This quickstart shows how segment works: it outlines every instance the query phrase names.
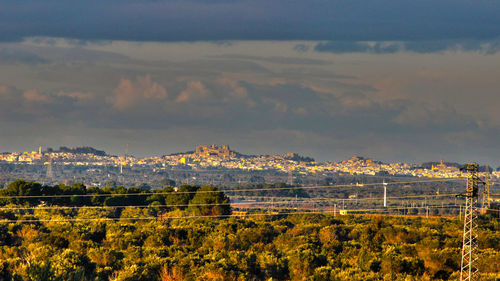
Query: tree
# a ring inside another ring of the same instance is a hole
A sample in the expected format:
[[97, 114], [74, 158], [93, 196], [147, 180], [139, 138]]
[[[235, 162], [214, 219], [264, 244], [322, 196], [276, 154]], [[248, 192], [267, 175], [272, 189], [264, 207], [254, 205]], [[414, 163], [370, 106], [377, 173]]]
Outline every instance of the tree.
[[5, 225], [0, 225], [0, 246], [5, 245], [9, 245], [12, 241], [12, 236], [10, 232], [9, 234], [8, 227]]
[[149, 184], [145, 183], [143, 183], [138, 186], [141, 190], [150, 191], [152, 188]]
[[[18, 180], [13, 182], [9, 184], [7, 188], [0, 191], [2, 196], [38, 196], [42, 194], [42, 188], [41, 184], [34, 182], [27, 182], [22, 180]], [[39, 204], [39, 198], [16, 198], [14, 199], [3, 199], [4, 204], [13, 203], [19, 204], [23, 204], [27, 202], [33, 205]]]
[[165, 178], [161, 180], [160, 183], [163, 186], [175, 186], [176, 184], [177, 183], [173, 180], [168, 178]]
[[230, 199], [221, 191], [215, 187], [208, 186], [204, 186], [199, 188], [193, 198], [189, 203], [189, 208], [187, 209], [195, 215], [210, 216], [231, 215]]

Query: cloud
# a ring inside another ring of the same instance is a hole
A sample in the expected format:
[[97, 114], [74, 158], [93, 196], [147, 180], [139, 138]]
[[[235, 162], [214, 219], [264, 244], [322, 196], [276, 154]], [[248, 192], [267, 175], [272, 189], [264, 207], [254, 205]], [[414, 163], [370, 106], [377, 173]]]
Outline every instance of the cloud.
[[84, 47], [90, 45], [96, 45], [100, 46], [111, 45], [112, 43], [112, 41], [108, 40], [85, 40], [77, 39], [65, 38], [66, 43], [71, 46]]
[[290, 65], [288, 64], [297, 65], [329, 65], [333, 63], [329, 60], [298, 57], [273, 56], [269, 57], [261, 56], [243, 55], [229, 54], [227, 55], [222, 55], [210, 56], [213, 58], [233, 59], [253, 61], [269, 63], [277, 64]]
[[294, 46], [293, 49], [298, 52], [302, 53], [307, 52], [310, 48], [311, 47], [305, 44], [298, 44]]
[[477, 129], [477, 124], [472, 117], [465, 114], [461, 114], [452, 106], [448, 104], [430, 104], [430, 103], [402, 101], [403, 103], [392, 121], [397, 124], [414, 128], [424, 129], [428, 131], [432, 131], [435, 129], [440, 130], [453, 131], [465, 129]]
[[49, 61], [34, 53], [23, 50], [19, 48], [1, 47], [0, 50], [0, 63], [11, 64], [21, 63], [26, 64], [31, 64], [33, 65], [46, 63]]
[[56, 95], [59, 97], [68, 97], [77, 100], [89, 100], [95, 97], [94, 96], [92, 93], [73, 92], [67, 92], [61, 91]]
[[0, 45], [0, 62], [2, 61], [2, 57], [10, 63], [22, 63], [36, 65], [54, 63], [63, 61], [84, 62], [100, 62], [105, 60], [109, 63], [114, 62], [130, 62], [130, 59], [126, 56], [118, 53], [113, 50], [109, 51], [92, 49], [95, 48], [103, 48], [112, 46], [112, 43], [106, 44], [99, 41], [87, 40], [85, 44], [80, 45], [76, 45], [73, 39], [45, 37], [31, 37], [25, 39], [22, 43], [14, 44], [4, 44]]
[[[76, 91], [56, 91], [52, 95], [36, 90], [21, 91], [1, 86], [0, 108], [2, 120], [27, 120], [27, 124], [57, 124], [59, 131], [54, 132], [68, 140], [78, 139], [79, 134], [71, 127], [76, 126], [83, 132], [90, 135], [96, 144], [103, 141], [96, 132], [127, 136], [140, 143], [133, 135], [149, 135], [152, 140], [176, 131], [177, 138], [196, 135], [196, 141], [193, 146], [199, 143], [222, 142], [234, 143], [252, 152], [263, 153], [286, 150], [306, 151], [321, 160], [334, 159], [360, 153], [365, 155], [401, 159], [422, 159], [412, 149], [418, 142], [429, 143], [431, 135], [435, 140], [451, 145], [450, 151], [464, 144], [468, 138], [456, 138], [455, 142], [450, 144], [448, 136], [459, 135], [464, 130], [478, 133], [477, 118], [463, 115], [448, 104], [416, 103], [408, 99], [388, 100], [381, 102], [373, 101], [367, 94], [352, 91], [336, 92], [316, 91], [299, 83], [289, 81], [277, 84], [252, 84], [223, 76], [213, 80], [183, 80], [178, 82], [182, 90], [179, 96], [169, 97], [152, 90], [154, 82], [145, 75], [134, 80], [122, 79], [117, 88], [125, 91], [132, 88], [136, 102], [125, 110], [111, 111], [93, 94]], [[37, 129], [38, 138], [54, 140]], [[4, 132], [14, 132], [13, 122], [9, 127], [2, 127]], [[249, 137], [257, 139], [255, 143], [245, 147]], [[76, 135], [67, 136], [60, 130], [71, 130]], [[144, 105], [145, 111], [134, 111], [136, 105]], [[172, 149], [169, 142], [169, 149], [181, 151], [185, 146], [179, 145]], [[253, 134], [267, 136], [268, 140], [259, 140]], [[408, 149], [408, 155], [399, 154], [398, 149]], [[245, 89], [245, 95], [236, 94], [237, 89]], [[141, 148], [145, 154], [159, 152]], [[105, 140], [109, 146], [116, 141], [109, 138]], [[246, 100], [252, 100], [256, 106], [247, 105]], [[435, 145], [432, 151], [440, 151], [441, 146]], [[178, 102], [167, 102], [178, 98], [186, 98]], [[272, 141], [279, 141], [286, 144], [276, 145]], [[153, 141], [156, 148], [161, 149], [161, 145]], [[481, 143], [485, 142], [481, 136], [476, 142]], [[320, 149], [327, 149], [328, 153], [322, 154]], [[82, 104], [75, 102], [81, 100], [89, 102]], [[485, 123], [486, 132], [490, 126]], [[210, 133], [200, 135], [200, 131]], [[426, 153], [426, 158], [433, 153]], [[494, 133], [492, 139], [498, 138]], [[494, 148], [496, 144], [488, 144]], [[22, 126], [26, 131], [28, 126]]]
[[2, 86], [0, 90], [0, 122], [18, 122], [25, 125], [37, 122], [42, 119], [50, 119], [66, 123], [88, 122], [98, 116], [97, 112], [103, 107], [100, 101], [90, 102], [93, 100], [87, 100], [82, 101], [68, 96], [75, 96], [75, 92], [71, 92], [67, 96], [62, 90], [58, 93], [51, 91], [42, 91], [38, 89], [23, 90], [15, 87]]
[[273, 86], [282, 85], [286, 85], [287, 83], [284, 79], [280, 78], [274, 78], [270, 80], [267, 83], [268, 85]]
[[[321, 87], [316, 86], [316, 85], [311, 84], [309, 85], [305, 85], [308, 87], [312, 90], [319, 93], [327, 93], [332, 94], [336, 92], [334, 89], [323, 88]], [[272, 83], [271, 85], [273, 85]]]
[[31, 90], [25, 91], [23, 95], [26, 100], [26, 101], [31, 102], [38, 103], [36, 102], [44, 103], [48, 103], [52, 101], [52, 100], [50, 97], [40, 94], [37, 90], [33, 89]]
[[113, 103], [113, 107], [119, 110], [124, 110], [133, 107], [133, 106], [146, 100], [162, 100], [166, 99], [168, 95], [167, 91], [164, 87], [157, 83], [152, 81], [149, 75], [144, 76], [138, 76], [135, 81], [123, 78], [120, 81], [117, 87], [113, 90], [114, 96]]
[[468, 39], [466, 40], [443, 40], [421, 41], [384, 42], [365, 42], [343, 41], [331, 41], [318, 43], [314, 48], [315, 51], [320, 52], [328, 52], [337, 54], [354, 53], [388, 54], [392, 54], [400, 52], [409, 52], [423, 54], [449, 52], [455, 52], [459, 51], [466, 52], [476, 52], [487, 55], [491, 55], [500, 51], [500, 39], [484, 40], [476, 40]]
[[346, 92], [340, 96], [339, 100], [342, 104], [345, 107], [351, 110], [354, 109], [358, 110], [362, 110], [373, 106], [374, 102], [367, 97], [367, 96], [362, 93], [358, 92]]
[[[472, 147], [467, 156], [475, 156], [473, 151], [485, 159], [499, 151], [498, 78], [496, 56], [479, 56], [475, 53], [445, 52], [438, 56], [422, 56], [416, 51], [411, 54], [401, 52], [396, 56], [331, 56], [326, 53], [298, 53], [292, 50], [296, 42], [238, 42], [234, 47], [218, 47], [204, 43], [181, 43], [177, 44], [118, 42], [103, 46], [85, 45], [77, 48], [58, 41], [54, 46], [43, 46], [26, 42], [9, 45], [48, 59], [50, 63], [30, 66], [1, 64], [0, 99], [0, 130], [5, 151], [17, 146], [19, 150], [39, 140], [57, 145], [95, 145], [113, 149], [126, 139], [136, 143], [143, 154], [159, 154], [190, 149], [200, 143], [228, 143], [252, 153], [266, 153], [296, 151], [324, 160], [342, 159], [356, 153], [388, 160], [409, 160], [413, 162], [446, 152], [445, 158], [465, 156], [464, 147], [470, 142]], [[368, 42], [374, 51], [405, 43], [399, 42]], [[292, 55], [297, 65], [282, 63], [262, 63], [267, 59], [286, 60]], [[331, 64], [318, 64], [307, 59], [330, 59]], [[117, 57], [102, 50], [121, 52], [124, 57]], [[206, 57], [226, 53], [233, 54], [228, 57]], [[176, 146], [172, 143], [173, 134], [179, 142]], [[476, 139], [463, 135], [478, 135]], [[189, 56], [190, 51], [196, 52], [196, 56]]]
[[397, 52], [401, 50], [400, 44], [392, 43], [383, 44], [381, 43], [367, 43], [363, 42], [341, 41], [331, 41], [319, 43], [314, 47], [315, 51], [322, 52], [329, 52], [338, 54], [349, 53], [376, 53], [380, 54], [389, 53], [393, 53]]
[[191, 81], [187, 83], [187, 88], [181, 92], [179, 96], [177, 97], [176, 101], [180, 103], [194, 101], [201, 100], [207, 97], [208, 95], [208, 91], [204, 85], [201, 81]]
[[226, 86], [229, 90], [229, 95], [238, 98], [245, 98], [249, 95], [247, 89], [239, 85], [238, 81], [225, 77], [221, 77], [217, 79], [217, 82], [224, 86]]
[[284, 0], [271, 1], [259, 0], [228, 1], [224, 0], [202, 1], [137, 1], [105, 0], [96, 5], [93, 1], [79, 0], [64, 2], [53, 0], [48, 0], [41, 2], [34, 2], [27, 5], [21, 1], [3, 1], [0, 16], [0, 40], [19, 40], [24, 37], [35, 36], [45, 36], [74, 38], [78, 44], [87, 40], [177, 41], [270, 40], [338, 40], [351, 41], [424, 40], [470, 38], [494, 38], [500, 35], [500, 22], [498, 12], [500, 5], [497, 1], [479, 0], [472, 4], [467, 0], [417, 1], [408, 0], [392, 1], [379, 0], [367, 2], [362, 0], [354, 0], [347, 2], [340, 0], [324, 1], [320, 0], [291, 2]]

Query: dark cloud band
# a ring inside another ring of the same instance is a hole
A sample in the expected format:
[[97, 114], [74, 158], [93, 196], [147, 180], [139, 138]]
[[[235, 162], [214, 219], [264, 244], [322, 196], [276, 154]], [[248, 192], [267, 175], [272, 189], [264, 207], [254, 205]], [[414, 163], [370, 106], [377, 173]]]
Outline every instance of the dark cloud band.
[[494, 54], [500, 51], [500, 40], [496, 39], [490, 40], [472, 40], [446, 40], [424, 41], [390, 42], [375, 42], [371, 43], [367, 42], [335, 41], [322, 42], [317, 44], [314, 48], [315, 51], [322, 52], [329, 52], [338, 54], [351, 53], [393, 54], [399, 52], [410, 52], [422, 54], [443, 52], [448, 51], [457, 51], [478, 52], [484, 54]]
[[433, 1], [390, 0], [368, 1], [357, 0], [347, 1], [336, 0], [330, 1], [249, 0], [231, 1], [221, 0], [199, 1], [134, 1], [114, 0], [94, 1], [90, 0], [62, 1], [55, 0], [37, 1], [3, 1], [0, 11], [0, 41], [16, 41], [24, 37], [41, 36], [62, 37], [89, 40], [177, 41], [223, 40], [321, 40], [366, 41], [411, 40], [470, 39], [487, 39], [500, 37], [499, 2], [482, 0], [476, 1], [455, 0]]

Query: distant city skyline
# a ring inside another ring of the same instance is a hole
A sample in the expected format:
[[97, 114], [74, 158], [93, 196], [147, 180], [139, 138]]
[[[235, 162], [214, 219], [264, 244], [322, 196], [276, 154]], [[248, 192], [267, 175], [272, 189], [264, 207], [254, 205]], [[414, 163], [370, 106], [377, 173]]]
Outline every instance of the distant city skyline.
[[[111, 178], [111, 174], [102, 171], [107, 171], [123, 175], [127, 170], [136, 175], [135, 180], [154, 175], [156, 177], [179, 171], [208, 173], [225, 171], [237, 173], [250, 174], [254, 172], [283, 177], [294, 176], [318, 178], [343, 175], [351, 175], [440, 178], [456, 178], [461, 176], [460, 167], [464, 164], [440, 162], [412, 163], [386, 163], [373, 159], [356, 156], [340, 161], [321, 162], [296, 153], [289, 153], [281, 155], [246, 155], [230, 149], [229, 145], [199, 145], [192, 151], [175, 153], [169, 155], [146, 157], [134, 157], [130, 155], [108, 155], [103, 151], [88, 147], [72, 148], [62, 147], [58, 150], [48, 149], [43, 154], [39, 151], [6, 153], [0, 154], [0, 162], [19, 166], [3, 174], [4, 180], [8, 181], [22, 174], [28, 174], [22, 171], [31, 170], [35, 178], [42, 176], [41, 170], [47, 169], [44, 179], [54, 180], [53, 166], [65, 171], [59, 175], [66, 180], [78, 178], [87, 181], [94, 181], [95, 172], [101, 173], [99, 177]], [[500, 168], [497, 172], [493, 167], [492, 177], [496, 178], [500, 177]], [[186, 174], [182, 174], [182, 178], [186, 179]], [[79, 171], [71, 175], [73, 170]]]
[[[160, 157], [175, 155], [182, 155], [186, 153], [192, 153], [200, 155], [205, 155], [205, 157], [210, 157], [210, 152], [214, 150], [221, 159], [237, 158], [241, 156], [274, 156], [289, 157], [290, 155], [311, 161], [313, 160], [319, 163], [326, 162], [340, 162], [356, 158], [377, 161], [388, 164], [393, 163], [404, 163], [413, 165], [417, 165], [425, 163], [448, 163], [465, 164], [468, 162], [458, 162], [447, 159], [429, 159], [425, 161], [419, 162], [391, 161], [386, 161], [364, 155], [356, 154], [351, 155], [343, 159], [330, 159], [322, 160], [314, 158], [311, 155], [303, 154], [297, 151], [289, 151], [281, 153], [273, 153], [265, 152], [261, 153], [251, 152], [243, 153], [227, 144], [200, 144], [193, 148], [182, 151], [177, 151], [166, 153], [157, 153], [136, 155], [126, 150], [121, 152], [115, 153], [91, 146], [64, 146], [44, 147], [40, 146], [35, 149], [28, 149], [16, 151], [0, 151], [0, 154], [25, 153], [36, 153], [40, 154], [61, 152], [68, 153], [88, 153], [102, 156], [106, 155], [116, 157], [130, 156], [138, 159]], [[478, 163], [482, 166], [489, 166], [493, 169], [500, 168], [491, 163]], [[0, 156], [0, 164], [2, 159]], [[126, 149], [129, 149], [127, 144]]]

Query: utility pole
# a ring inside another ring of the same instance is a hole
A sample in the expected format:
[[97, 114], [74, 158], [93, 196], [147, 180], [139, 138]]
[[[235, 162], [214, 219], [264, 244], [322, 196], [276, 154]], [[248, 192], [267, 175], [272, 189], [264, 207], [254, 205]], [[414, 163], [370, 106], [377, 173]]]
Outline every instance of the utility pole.
[[384, 179], [383, 183], [384, 189], [384, 208], [388, 207], [387, 206], [387, 184]]
[[477, 280], [478, 273], [478, 269], [477, 265], [478, 261], [477, 250], [478, 246], [477, 229], [477, 212], [478, 190], [478, 184], [480, 180], [478, 176], [478, 171], [479, 165], [476, 163], [468, 163], [461, 170], [467, 172], [467, 183], [466, 192], [459, 195], [465, 197], [464, 222], [462, 255], [460, 281], [470, 281]]
[[129, 145], [127, 142], [126, 147], [124, 158], [124, 160], [120, 161], [120, 174], [123, 174], [123, 164], [124, 162], [127, 163], [127, 157], [129, 153]]

